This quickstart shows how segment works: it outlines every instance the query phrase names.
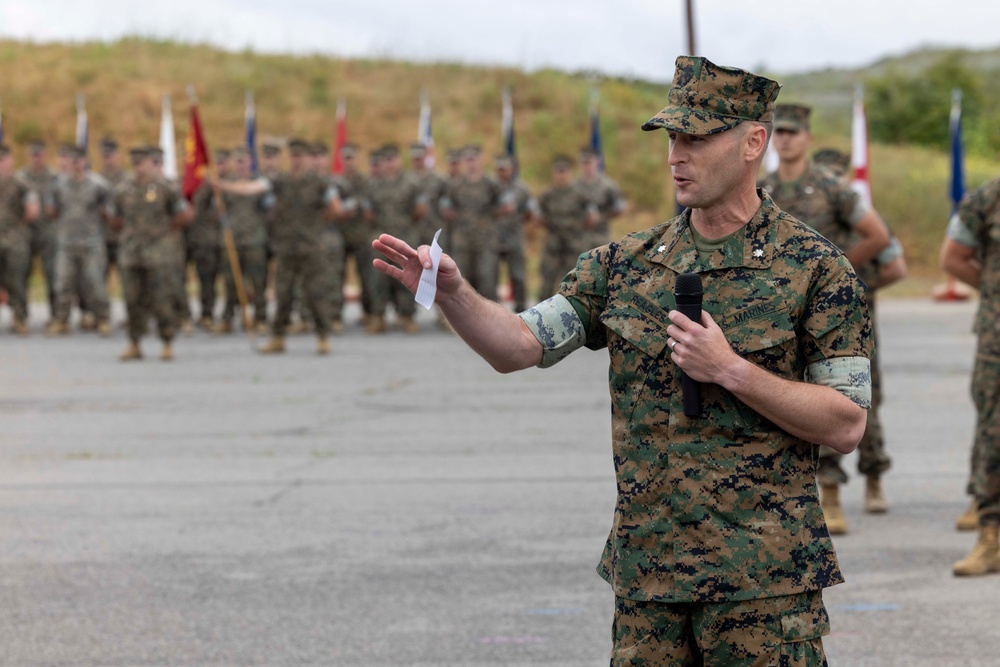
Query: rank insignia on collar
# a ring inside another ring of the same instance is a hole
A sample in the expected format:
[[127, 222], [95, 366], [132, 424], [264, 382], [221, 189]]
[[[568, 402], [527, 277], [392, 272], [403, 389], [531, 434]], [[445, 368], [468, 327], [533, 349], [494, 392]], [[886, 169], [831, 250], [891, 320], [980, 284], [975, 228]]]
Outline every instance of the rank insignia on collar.
[[665, 251], [666, 250], [666, 246], [665, 244], [661, 244], [657, 249], [657, 252], [661, 253]]
[[764, 253], [763, 249], [758, 248], [753, 251], [753, 256], [756, 258], [762, 258], [764, 254]]

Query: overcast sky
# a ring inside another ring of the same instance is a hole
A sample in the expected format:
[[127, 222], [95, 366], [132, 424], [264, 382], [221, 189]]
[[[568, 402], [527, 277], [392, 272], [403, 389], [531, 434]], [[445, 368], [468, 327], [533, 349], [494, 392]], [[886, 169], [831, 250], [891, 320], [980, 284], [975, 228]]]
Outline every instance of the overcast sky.
[[[211, 43], [230, 49], [252, 48], [262, 52], [315, 53], [428, 61], [439, 60], [508, 65], [529, 70], [550, 67], [574, 71], [583, 69], [669, 82], [675, 57], [688, 51], [683, 0], [507, 0], [499, 3], [470, 0], [171, 0], [157, 3], [131, 0], [3, 0], [0, 4], [0, 35], [35, 41], [113, 39], [130, 34]], [[831, 66], [856, 67], [927, 44], [979, 48], [1000, 47], [997, 0], [822, 0], [778, 0], [753, 3], [735, 0], [695, 0], [697, 51], [718, 64], [791, 73]]]

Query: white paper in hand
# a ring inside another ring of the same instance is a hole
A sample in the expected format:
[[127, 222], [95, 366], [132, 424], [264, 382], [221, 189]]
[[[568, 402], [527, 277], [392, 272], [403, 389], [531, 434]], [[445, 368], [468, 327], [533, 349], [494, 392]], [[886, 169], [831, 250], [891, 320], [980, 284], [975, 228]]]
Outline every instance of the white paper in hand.
[[431, 308], [434, 302], [436, 295], [436, 288], [437, 274], [442, 253], [442, 249], [438, 243], [438, 239], [442, 231], [440, 228], [435, 234], [430, 249], [430, 255], [432, 262], [432, 268], [423, 270], [419, 282], [417, 291], [415, 295], [415, 301], [427, 309]]

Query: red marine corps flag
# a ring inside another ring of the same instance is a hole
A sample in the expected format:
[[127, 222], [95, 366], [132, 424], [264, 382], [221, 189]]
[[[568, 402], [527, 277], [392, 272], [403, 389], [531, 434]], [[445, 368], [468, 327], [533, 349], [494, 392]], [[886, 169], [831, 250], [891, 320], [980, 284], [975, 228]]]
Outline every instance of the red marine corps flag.
[[183, 183], [183, 194], [190, 201], [204, 180], [209, 163], [209, 156], [198, 113], [198, 103], [194, 93], [193, 88], [189, 87], [188, 92], [191, 105], [190, 116], [190, 128], [185, 141], [185, 157]]
[[339, 98], [337, 103], [334, 146], [331, 167], [332, 174], [339, 175], [344, 172], [343, 148], [347, 141], [346, 107], [346, 103], [343, 98]]

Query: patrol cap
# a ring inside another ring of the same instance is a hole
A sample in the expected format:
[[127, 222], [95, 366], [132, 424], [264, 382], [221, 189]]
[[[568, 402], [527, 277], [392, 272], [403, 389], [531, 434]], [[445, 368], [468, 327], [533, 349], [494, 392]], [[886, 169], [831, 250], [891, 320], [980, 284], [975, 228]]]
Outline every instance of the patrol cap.
[[744, 121], [768, 122], [773, 119], [774, 105], [780, 86], [777, 82], [736, 68], [718, 66], [703, 57], [681, 56], [676, 59], [676, 68], [666, 107], [640, 127], [646, 131], [662, 128], [668, 131], [684, 134], [711, 135], [731, 129]]
[[217, 148], [213, 150], [213, 157], [216, 163], [226, 162], [231, 156], [231, 152], [230, 149], [224, 148]]
[[130, 149], [129, 152], [130, 159], [134, 162], [138, 162], [147, 156], [147, 146], [135, 146]]
[[80, 159], [86, 157], [86, 150], [82, 147], [74, 145], [67, 145], [65, 148], [65, 156], [74, 159]]
[[812, 162], [816, 164], [830, 169], [839, 175], [846, 173], [850, 165], [850, 156], [842, 151], [831, 148], [824, 148], [815, 152], [812, 157]]
[[261, 149], [263, 156], [272, 157], [279, 155], [281, 153], [282, 147], [280, 143], [276, 141], [271, 140], [262, 142]]
[[481, 147], [475, 144], [471, 144], [462, 148], [461, 153], [461, 157], [464, 159], [469, 159], [477, 157], [481, 155]]
[[410, 156], [414, 158], [418, 158], [426, 156], [427, 152], [427, 147], [421, 143], [417, 142], [413, 143], [409, 146], [409, 152]]
[[296, 155], [301, 155], [309, 153], [309, 143], [300, 138], [292, 138], [288, 143], [289, 153]]
[[158, 146], [154, 145], [148, 145], [145, 150], [146, 156], [150, 157], [158, 161], [162, 161], [164, 154], [163, 149]]
[[776, 104], [774, 111], [774, 130], [780, 129], [797, 131], [810, 129], [810, 120], [811, 108], [805, 105], [793, 104]]
[[573, 167], [573, 160], [568, 155], [562, 154], [558, 154], [553, 159], [552, 167], [555, 170], [561, 171], [568, 170]]
[[234, 159], [249, 158], [250, 153], [248, 149], [244, 146], [237, 146], [229, 151], [229, 158]]
[[579, 150], [579, 155], [582, 160], [592, 159], [597, 157], [597, 153], [592, 148], [588, 146], [584, 146]]
[[509, 155], [505, 153], [501, 153], [496, 156], [494, 162], [496, 168], [509, 168], [513, 167], [514, 159]]
[[380, 157], [383, 159], [390, 159], [398, 157], [400, 153], [398, 145], [394, 143], [389, 143], [382, 146], [379, 150]]
[[68, 157], [73, 157], [76, 146], [69, 142], [61, 142], [57, 148], [57, 154], [61, 156]]
[[368, 156], [370, 162], [375, 163], [380, 162], [383, 158], [382, 148], [378, 148], [369, 150]]
[[46, 148], [46, 145], [44, 141], [39, 139], [35, 139], [28, 142], [28, 149], [31, 154], [38, 154], [44, 152]]
[[448, 149], [446, 153], [446, 158], [447, 162], [452, 163], [458, 163], [461, 159], [461, 149]]
[[329, 148], [324, 142], [318, 141], [311, 144], [309, 148], [310, 155], [315, 156], [321, 156], [329, 154]]
[[351, 143], [345, 143], [341, 148], [341, 156], [344, 158], [352, 158], [357, 156], [360, 151], [358, 145]]
[[112, 138], [107, 137], [102, 139], [99, 144], [102, 155], [108, 155], [113, 153], [117, 151], [119, 147], [118, 143]]

